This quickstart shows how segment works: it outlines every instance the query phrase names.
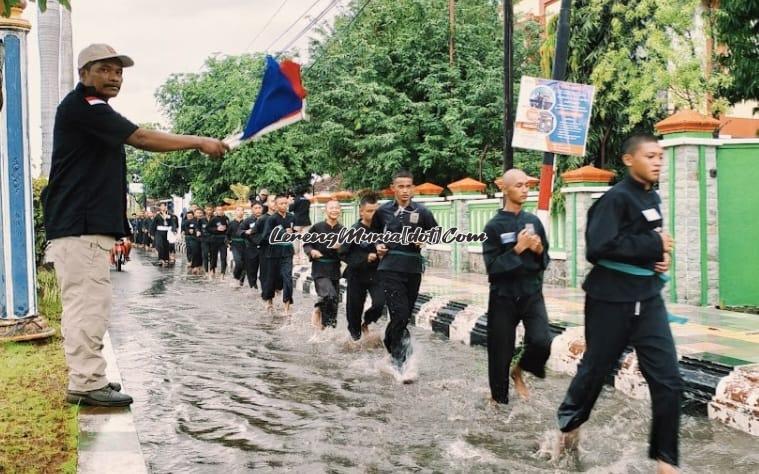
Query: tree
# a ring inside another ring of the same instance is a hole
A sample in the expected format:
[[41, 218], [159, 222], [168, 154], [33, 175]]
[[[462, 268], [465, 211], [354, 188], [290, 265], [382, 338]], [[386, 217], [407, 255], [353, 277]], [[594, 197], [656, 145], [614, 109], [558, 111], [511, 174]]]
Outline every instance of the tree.
[[725, 0], [719, 3], [718, 10], [714, 13], [715, 35], [722, 48], [718, 47], [720, 64], [729, 70], [733, 80], [723, 87], [721, 91], [732, 104], [745, 100], [759, 100], [759, 74], [757, 74], [757, 64], [759, 64], [759, 3], [755, 0]]
[[[315, 167], [307, 166], [306, 157], [310, 139], [298, 124], [265, 136], [251, 144], [227, 154], [223, 161], [208, 159], [196, 151], [183, 151], [154, 156], [145, 166], [143, 177], [151, 196], [166, 196], [172, 194], [183, 194], [191, 190], [198, 202], [218, 202], [229, 193], [230, 184], [243, 183], [254, 187], [267, 186], [271, 189], [285, 191], [292, 183], [309, 178]], [[204, 71], [198, 74], [173, 75], [158, 91], [156, 97], [163, 110], [171, 121], [173, 133], [210, 136], [222, 138], [240, 130], [248, 116], [258, 91], [263, 73], [264, 59], [261, 55], [244, 55], [237, 57], [211, 58], [207, 60]]]
[[[639, 0], [632, 2], [619, 2], [612, 0], [574, 0], [571, 18], [570, 55], [568, 65], [568, 81], [595, 85], [596, 90], [588, 142], [588, 155], [598, 167], [621, 165], [618, 161], [621, 144], [627, 134], [638, 131], [651, 133], [656, 122], [665, 118], [670, 100], [674, 106], [705, 110], [707, 97], [717, 95], [719, 85], [725, 82], [724, 72], [717, 71], [708, 76], [702, 65], [702, 57], [697, 54], [692, 33], [698, 0], [671, 0], [665, 3], [654, 0]], [[724, 106], [724, 101], [716, 97], [717, 111]]]
[[59, 4], [57, 0], [51, 0], [45, 12], [40, 13], [37, 31], [39, 44], [40, 70], [42, 150], [41, 163], [41, 176], [45, 177], [49, 175], [51, 167], [53, 142], [53, 132], [55, 116], [60, 99], [60, 84], [61, 78], [59, 64], [61, 45], [61, 22]]
[[[503, 49], [502, 22], [495, 2], [464, 0], [457, 2], [456, 63], [450, 65], [448, 12], [441, 3], [431, 0], [401, 1], [373, 1], [357, 21], [351, 21], [362, 4], [354, 3], [347, 15], [336, 19], [332, 34], [328, 34], [313, 43], [310, 51], [316, 62], [305, 73], [306, 84], [313, 92], [309, 99], [313, 112], [313, 121], [304, 128], [314, 140], [308, 151], [309, 159], [321, 163], [324, 171], [340, 175], [348, 187], [386, 187], [393, 171], [401, 167], [411, 169], [420, 180], [444, 184], [468, 175], [489, 180], [500, 174], [502, 141], [503, 81], [502, 53]], [[538, 75], [539, 24], [529, 20], [515, 27], [515, 60], [517, 75]], [[533, 160], [539, 162], [536, 154], [529, 153]]]

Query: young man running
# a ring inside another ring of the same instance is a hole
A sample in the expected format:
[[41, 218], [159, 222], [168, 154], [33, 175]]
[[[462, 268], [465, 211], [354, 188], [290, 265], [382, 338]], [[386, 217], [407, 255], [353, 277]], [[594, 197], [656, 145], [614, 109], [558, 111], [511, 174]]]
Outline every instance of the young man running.
[[[318, 298], [314, 311], [312, 320], [315, 326], [322, 330], [328, 326], [335, 328], [337, 324], [337, 318], [339, 295], [340, 263], [338, 252], [340, 245], [337, 241], [338, 235], [343, 226], [338, 222], [341, 214], [341, 205], [336, 199], [326, 202], [325, 209], [325, 220], [314, 224], [304, 237], [308, 239], [322, 237], [325, 241], [304, 243], [303, 248], [312, 263], [312, 270], [311, 275], [313, 279]], [[332, 233], [335, 243], [331, 245], [325, 238]]]
[[588, 261], [594, 265], [582, 286], [586, 293], [585, 308], [585, 328], [586, 350], [558, 412], [563, 448], [576, 446], [580, 427], [588, 418], [604, 384], [605, 379], [628, 344], [634, 347], [642, 374], [649, 386], [653, 416], [648, 456], [658, 462], [657, 473], [674, 473], [679, 462], [678, 444], [681, 396], [683, 383], [678, 366], [678, 359], [668, 320], [668, 313], [660, 293], [667, 278], [664, 274], [669, 269], [674, 243], [672, 236], [662, 230], [663, 222], [659, 206], [661, 202], [654, 185], [658, 182], [664, 153], [656, 138], [649, 135], [634, 135], [624, 142], [622, 159], [628, 170], [627, 176], [598, 199], [588, 211], [586, 235]]
[[549, 262], [548, 251], [548, 242], [540, 220], [533, 214], [523, 211], [522, 207], [528, 196], [528, 176], [519, 169], [511, 169], [503, 175], [505, 204], [483, 229], [488, 238], [483, 244], [483, 256], [490, 284], [487, 327], [489, 380], [492, 399], [498, 403], [508, 404], [509, 371], [515, 347], [516, 327], [521, 320], [525, 327], [524, 350], [519, 361], [510, 372], [517, 392], [523, 399], [528, 398], [529, 393], [522, 376], [522, 371], [527, 371], [540, 378], [545, 378], [545, 364], [550, 354], [551, 336], [542, 292], [543, 274]]

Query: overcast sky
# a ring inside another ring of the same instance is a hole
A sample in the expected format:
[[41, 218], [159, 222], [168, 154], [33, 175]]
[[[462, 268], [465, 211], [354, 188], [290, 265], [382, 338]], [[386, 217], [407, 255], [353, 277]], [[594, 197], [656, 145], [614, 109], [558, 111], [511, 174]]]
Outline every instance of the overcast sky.
[[[111, 101], [112, 107], [135, 123], [164, 121], [154, 99], [155, 90], [173, 73], [198, 72], [207, 57], [215, 53], [233, 55], [264, 50], [316, 1], [319, 1], [305, 17], [271, 48], [275, 53], [292, 39], [332, 1], [329, 0], [72, 0], [72, 17], [74, 61], [82, 48], [92, 43], [108, 43], [118, 51], [128, 55], [135, 61], [135, 66], [125, 70], [124, 85], [119, 96]], [[39, 58], [38, 54], [35, 5], [31, 3], [24, 15], [34, 25], [29, 37], [30, 123], [32, 155], [34, 162], [38, 161], [40, 153], [40, 117]], [[340, 0], [324, 19], [331, 21], [340, 10], [349, 4], [349, 0]], [[309, 33], [296, 43], [305, 56]], [[273, 17], [281, 5], [281, 11]], [[263, 29], [271, 18], [271, 23]]]

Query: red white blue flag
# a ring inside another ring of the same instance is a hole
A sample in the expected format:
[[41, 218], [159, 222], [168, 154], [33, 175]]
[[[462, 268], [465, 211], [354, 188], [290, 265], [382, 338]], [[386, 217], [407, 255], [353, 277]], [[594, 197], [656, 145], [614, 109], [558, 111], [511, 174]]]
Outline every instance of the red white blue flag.
[[267, 56], [264, 75], [260, 90], [243, 132], [224, 139], [231, 148], [235, 148], [248, 141], [254, 140], [268, 133], [306, 118], [305, 110], [306, 106], [305, 98], [307, 94], [301, 83], [300, 65], [290, 60], [283, 60], [280, 64], [271, 56]]

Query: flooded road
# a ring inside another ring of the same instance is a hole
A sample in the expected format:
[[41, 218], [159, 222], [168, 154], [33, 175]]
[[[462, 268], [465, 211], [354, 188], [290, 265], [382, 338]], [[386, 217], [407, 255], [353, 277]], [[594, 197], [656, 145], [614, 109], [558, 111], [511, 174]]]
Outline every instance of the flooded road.
[[[378, 329], [362, 346], [349, 343], [342, 303], [337, 328], [315, 336], [309, 320], [314, 298], [295, 291], [295, 313], [290, 321], [282, 315], [280, 302], [273, 315], [265, 311], [258, 292], [187, 274], [182, 260], [168, 270], [155, 266], [154, 258], [139, 251], [124, 273], [112, 272], [115, 294], [110, 333], [127, 393], [136, 398], [132, 408], [147, 466], [153, 472], [315, 472], [616, 472], [620, 473], [653, 472], [654, 463], [646, 459], [650, 411], [649, 403], [633, 400], [607, 387], [583, 435], [580, 454], [552, 461], [546, 452], [555, 428], [555, 411], [571, 379], [551, 374], [546, 380], [528, 379], [533, 395], [529, 402], [520, 401], [512, 391], [512, 404], [502, 407], [488, 404], [486, 351], [454, 343], [434, 333], [412, 328], [420, 380], [410, 385], [400, 384], [379, 369], [385, 356]], [[684, 472], [759, 472], [759, 440], [703, 418], [683, 416], [681, 448]]]

